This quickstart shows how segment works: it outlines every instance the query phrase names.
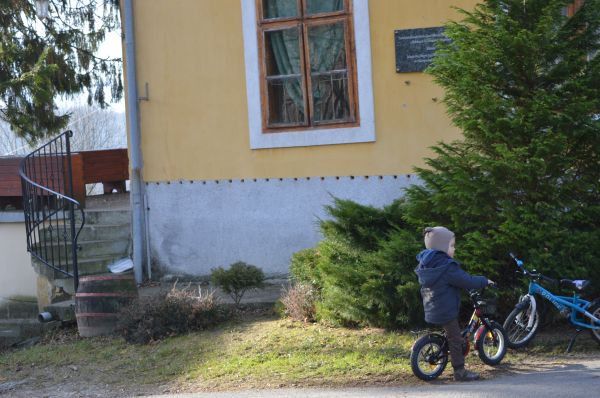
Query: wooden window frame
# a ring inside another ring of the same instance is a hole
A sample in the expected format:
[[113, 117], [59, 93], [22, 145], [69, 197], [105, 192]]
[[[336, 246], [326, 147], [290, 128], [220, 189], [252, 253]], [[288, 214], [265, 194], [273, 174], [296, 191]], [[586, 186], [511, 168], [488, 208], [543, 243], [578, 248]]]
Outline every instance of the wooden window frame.
[[[263, 133], [295, 132], [312, 131], [323, 129], [360, 127], [360, 121], [358, 84], [356, 60], [355, 35], [353, 24], [354, 17], [352, 0], [344, 0], [344, 11], [329, 12], [307, 15], [307, 0], [297, 0], [298, 10], [298, 16], [265, 19], [263, 13], [263, 0], [255, 0], [257, 21], [257, 25], [260, 80], [260, 88], [262, 128]], [[343, 22], [345, 31], [344, 31], [346, 58], [346, 66], [348, 86], [349, 116], [347, 121], [313, 121], [314, 107], [314, 101], [312, 93], [312, 82], [310, 70], [310, 57], [308, 35], [309, 27]], [[300, 30], [299, 39], [301, 51], [301, 84], [304, 97], [305, 113], [305, 122], [301, 125], [293, 124], [269, 125], [269, 116], [270, 107], [268, 95], [267, 62], [267, 57], [265, 45], [265, 36], [266, 32], [296, 27]]]
[[571, 4], [566, 7], [566, 15], [567, 17], [571, 17], [582, 7], [585, 0], [574, 0], [572, 4]]

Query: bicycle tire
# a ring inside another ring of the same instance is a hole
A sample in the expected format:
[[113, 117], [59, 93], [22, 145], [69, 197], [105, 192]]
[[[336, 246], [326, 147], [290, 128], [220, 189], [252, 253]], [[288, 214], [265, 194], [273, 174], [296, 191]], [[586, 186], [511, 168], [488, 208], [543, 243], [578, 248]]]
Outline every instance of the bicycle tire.
[[506, 337], [507, 345], [509, 348], [516, 349], [526, 346], [534, 337], [539, 327], [540, 317], [536, 308], [533, 325], [528, 331], [526, 325], [528, 324], [529, 316], [526, 312], [530, 310], [530, 305], [523, 307], [516, 307], [507, 317], [503, 325]]
[[[594, 304], [588, 309], [588, 313], [589, 312], [597, 318], [600, 318], [600, 303], [597, 298], [596, 304]], [[595, 341], [599, 344], [600, 344], [600, 330], [590, 330], [592, 336]], [[587, 320], [590, 325], [591, 325], [592, 321], [588, 318]]]
[[432, 381], [441, 375], [447, 366], [448, 360], [447, 343], [446, 338], [440, 335], [430, 334], [418, 339], [414, 344], [411, 350], [410, 361], [413, 374], [420, 379], [426, 381]]
[[490, 366], [495, 366], [499, 364], [505, 356], [507, 349], [507, 339], [506, 334], [503, 328], [499, 323], [492, 321], [490, 326], [493, 329], [489, 330], [486, 326], [482, 326], [485, 330], [481, 333], [479, 333], [476, 344], [478, 355], [482, 362]]

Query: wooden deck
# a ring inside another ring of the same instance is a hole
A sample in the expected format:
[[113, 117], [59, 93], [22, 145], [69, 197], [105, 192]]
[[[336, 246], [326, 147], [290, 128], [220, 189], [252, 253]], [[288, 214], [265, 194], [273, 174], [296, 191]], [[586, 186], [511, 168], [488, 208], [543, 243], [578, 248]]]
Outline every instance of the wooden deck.
[[[109, 150], [87, 151], [72, 153], [73, 197], [84, 205], [86, 197], [86, 184], [103, 183], [104, 193], [111, 193], [114, 189], [118, 192], [125, 192], [125, 182], [129, 179], [128, 158], [127, 149], [113, 149]], [[22, 157], [5, 157], [0, 159], [0, 204], [5, 203], [13, 204], [22, 201], [22, 192], [19, 168]], [[49, 164], [56, 164], [56, 168], [46, 173], [51, 177], [46, 181], [39, 181], [40, 185], [47, 186], [51, 188], [63, 185], [65, 167], [61, 167], [61, 160]]]
[[21, 196], [22, 192], [20, 180], [18, 171], [21, 158], [12, 157], [8, 158], [0, 158], [0, 196]]

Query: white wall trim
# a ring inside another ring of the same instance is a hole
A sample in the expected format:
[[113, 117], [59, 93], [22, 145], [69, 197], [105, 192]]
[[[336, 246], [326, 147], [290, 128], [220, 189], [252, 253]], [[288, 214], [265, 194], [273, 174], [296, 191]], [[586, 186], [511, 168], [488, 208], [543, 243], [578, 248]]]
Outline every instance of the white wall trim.
[[289, 132], [263, 133], [261, 111], [259, 59], [255, 0], [241, 0], [243, 26], [248, 113], [248, 117], [251, 149], [290, 147], [355, 143], [375, 141], [374, 99], [373, 94], [371, 49], [369, 10], [369, 0], [353, 0], [357, 71], [360, 126], [351, 128], [322, 129], [299, 132]]

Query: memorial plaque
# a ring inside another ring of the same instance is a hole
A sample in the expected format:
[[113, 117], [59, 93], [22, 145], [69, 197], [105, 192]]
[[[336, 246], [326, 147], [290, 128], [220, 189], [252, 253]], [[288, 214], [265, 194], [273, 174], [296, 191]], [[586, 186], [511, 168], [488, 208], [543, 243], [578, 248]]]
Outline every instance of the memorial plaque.
[[410, 72], [420, 72], [426, 69], [431, 63], [435, 54], [436, 44], [440, 41], [450, 42], [450, 39], [445, 36], [443, 27], [397, 30], [395, 32], [396, 66], [397, 73]]

